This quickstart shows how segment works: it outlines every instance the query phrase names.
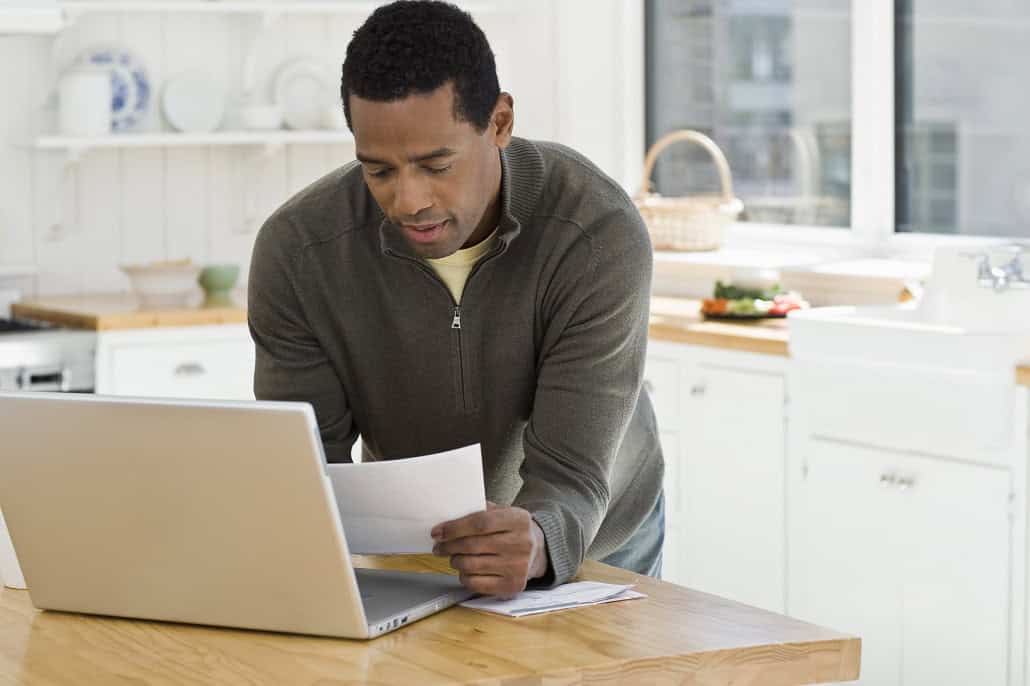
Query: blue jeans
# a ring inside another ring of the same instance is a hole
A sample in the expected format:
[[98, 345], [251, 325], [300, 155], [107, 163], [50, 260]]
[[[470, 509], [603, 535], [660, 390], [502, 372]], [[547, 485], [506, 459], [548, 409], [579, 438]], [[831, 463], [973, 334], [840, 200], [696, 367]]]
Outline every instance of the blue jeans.
[[631, 536], [621, 547], [600, 561], [600, 562], [648, 576], [661, 578], [662, 555], [665, 529], [664, 492], [661, 492], [652, 511]]

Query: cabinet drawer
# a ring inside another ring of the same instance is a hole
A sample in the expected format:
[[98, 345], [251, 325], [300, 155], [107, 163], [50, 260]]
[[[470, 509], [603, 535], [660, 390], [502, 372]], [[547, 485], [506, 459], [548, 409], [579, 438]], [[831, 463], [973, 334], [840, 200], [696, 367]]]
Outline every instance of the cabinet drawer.
[[1016, 388], [982, 375], [867, 365], [824, 364], [799, 362], [792, 365], [790, 390], [792, 421], [797, 421], [808, 435], [900, 450], [965, 459], [992, 464], [1009, 464], [1016, 443]]
[[676, 360], [648, 356], [645, 365], [643, 388], [649, 394], [653, 404], [660, 431], [678, 431], [679, 405], [678, 391], [679, 387], [679, 366]]
[[249, 339], [234, 338], [199, 342], [156, 343], [119, 345], [110, 350], [110, 377], [112, 388], [106, 391], [116, 395], [210, 399], [253, 399], [254, 347]]

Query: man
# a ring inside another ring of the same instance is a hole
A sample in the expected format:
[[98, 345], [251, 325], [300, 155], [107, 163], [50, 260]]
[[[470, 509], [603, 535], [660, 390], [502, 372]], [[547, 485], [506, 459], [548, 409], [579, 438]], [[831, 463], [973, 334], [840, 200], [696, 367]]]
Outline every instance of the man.
[[647, 335], [652, 254], [645, 227], [625, 193], [586, 159], [562, 146], [513, 138], [513, 97], [499, 90], [493, 55], [483, 33], [466, 13], [442, 2], [404, 1], [378, 8], [352, 38], [343, 67], [341, 95], [359, 160], [327, 175], [288, 201], [267, 220], [255, 243], [249, 286], [249, 321], [257, 352], [255, 391], [257, 398], [310, 401], [315, 409], [328, 460], [346, 461], [360, 433], [366, 460], [394, 459], [481, 443], [488, 510], [434, 527], [435, 553], [448, 556], [465, 586], [480, 593], [502, 595], [567, 582], [587, 556], [651, 575], [659, 574], [664, 523], [661, 483], [664, 470], [652, 406], [640, 390]]

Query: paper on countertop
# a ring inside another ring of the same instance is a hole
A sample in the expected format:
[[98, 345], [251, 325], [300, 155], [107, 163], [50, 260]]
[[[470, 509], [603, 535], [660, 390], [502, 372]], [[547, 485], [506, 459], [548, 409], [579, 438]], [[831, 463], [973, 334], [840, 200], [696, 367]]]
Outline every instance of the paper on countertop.
[[352, 554], [380, 554], [431, 553], [434, 543], [429, 533], [436, 524], [486, 510], [486, 503], [480, 443], [453, 450], [418, 457], [349, 464], [329, 464], [328, 469], [349, 549]]
[[518, 617], [598, 604], [647, 597], [642, 593], [630, 589], [634, 584], [616, 585], [598, 582], [584, 581], [565, 584], [552, 589], [524, 591], [509, 599], [487, 596], [474, 598], [460, 603], [462, 606], [513, 617]]

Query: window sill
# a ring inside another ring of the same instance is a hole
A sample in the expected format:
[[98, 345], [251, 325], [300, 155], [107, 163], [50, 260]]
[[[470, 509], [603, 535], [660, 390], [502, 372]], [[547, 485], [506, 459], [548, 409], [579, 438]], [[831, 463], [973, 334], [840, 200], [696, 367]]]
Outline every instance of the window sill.
[[781, 284], [785, 288], [798, 291], [814, 305], [895, 303], [899, 294], [909, 282], [925, 280], [929, 272], [929, 259], [912, 250], [885, 255], [883, 248], [859, 241], [850, 229], [765, 225], [737, 223], [728, 230], [722, 248], [716, 251], [688, 253], [656, 252], [653, 293], [660, 295], [700, 298], [710, 296], [717, 280], [755, 283], [761, 285]]

